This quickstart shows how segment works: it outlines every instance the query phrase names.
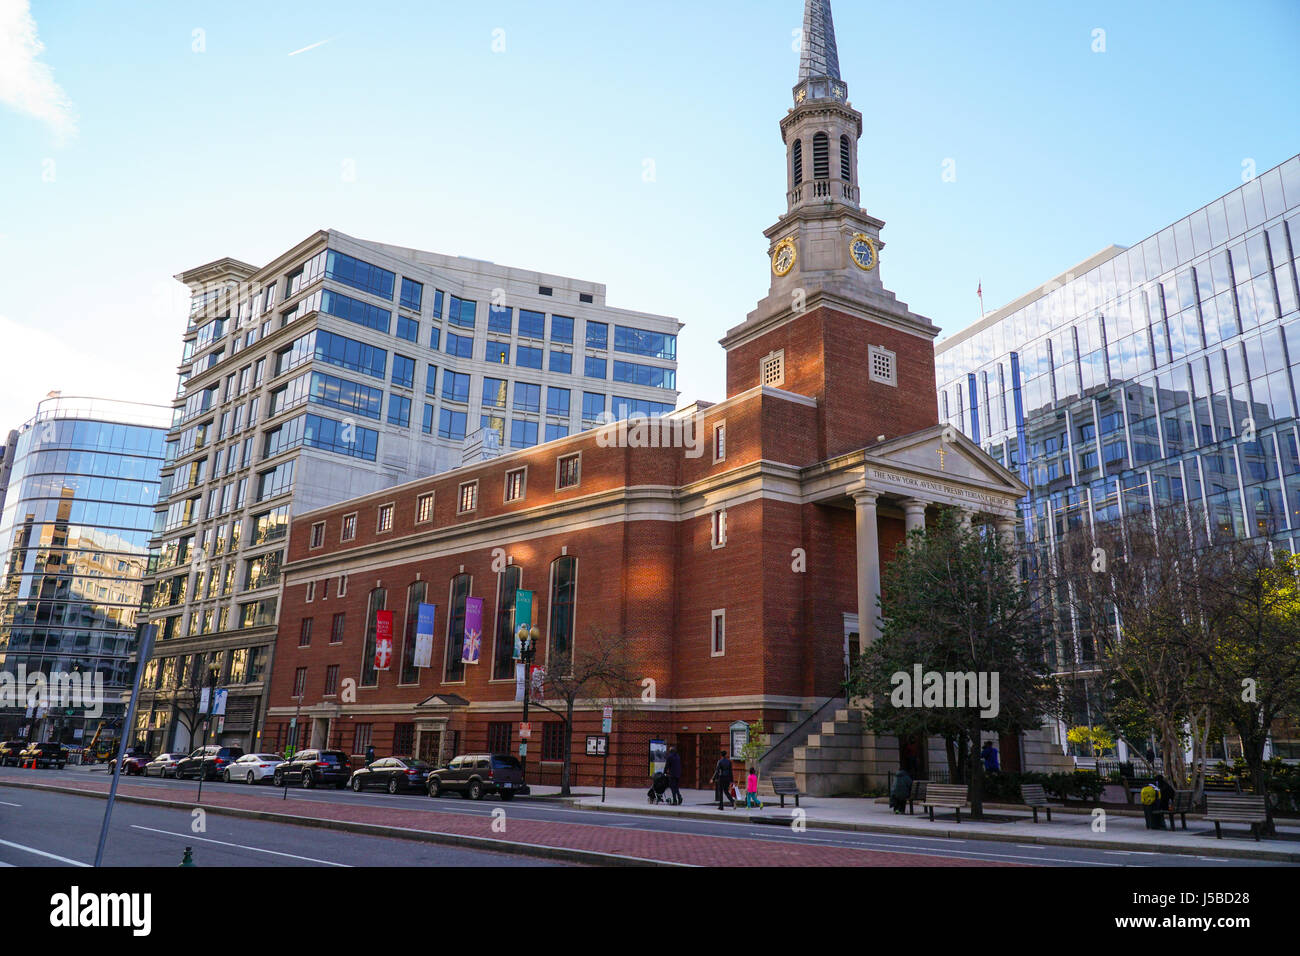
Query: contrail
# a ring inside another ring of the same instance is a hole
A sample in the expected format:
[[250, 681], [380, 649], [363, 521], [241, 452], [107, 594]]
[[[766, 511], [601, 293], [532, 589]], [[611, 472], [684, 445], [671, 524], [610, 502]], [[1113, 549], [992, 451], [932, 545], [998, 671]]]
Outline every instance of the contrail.
[[289, 53], [288, 56], [293, 56], [319, 47], [329, 42], [332, 38], [326, 40], [320, 41]]

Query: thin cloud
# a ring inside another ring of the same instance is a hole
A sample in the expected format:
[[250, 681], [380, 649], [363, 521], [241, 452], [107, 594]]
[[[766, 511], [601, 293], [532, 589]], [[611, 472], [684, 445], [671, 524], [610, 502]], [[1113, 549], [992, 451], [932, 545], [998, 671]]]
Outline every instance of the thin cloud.
[[36, 118], [50, 127], [60, 142], [76, 135], [76, 118], [73, 106], [67, 95], [55, 81], [50, 67], [38, 60], [45, 48], [38, 38], [36, 24], [31, 15], [29, 0], [0, 0], [0, 103]]
[[294, 56], [308, 51], [324, 45], [332, 40], [333, 38], [322, 40], [292, 52], [287, 55], [289, 56]]

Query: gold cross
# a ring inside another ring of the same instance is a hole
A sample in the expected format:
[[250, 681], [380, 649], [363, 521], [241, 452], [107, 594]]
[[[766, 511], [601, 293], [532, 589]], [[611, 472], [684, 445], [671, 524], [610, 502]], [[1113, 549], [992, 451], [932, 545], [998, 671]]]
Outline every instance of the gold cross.
[[942, 447], [938, 449], [939, 461], [940, 469], [941, 471], [945, 469], [945, 462], [946, 450]]

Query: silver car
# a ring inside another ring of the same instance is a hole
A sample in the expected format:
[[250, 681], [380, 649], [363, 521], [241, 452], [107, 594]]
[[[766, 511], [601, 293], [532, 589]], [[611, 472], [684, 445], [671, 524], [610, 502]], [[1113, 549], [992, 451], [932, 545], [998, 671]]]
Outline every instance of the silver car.
[[147, 763], [144, 767], [144, 775], [147, 777], [155, 775], [164, 778], [175, 775], [175, 771], [178, 763], [188, 755], [184, 753], [169, 753], [160, 754]]
[[241, 757], [228, 766], [222, 775], [226, 783], [242, 781], [250, 785], [262, 782], [273, 777], [275, 767], [284, 762], [280, 755], [264, 753], [250, 753]]

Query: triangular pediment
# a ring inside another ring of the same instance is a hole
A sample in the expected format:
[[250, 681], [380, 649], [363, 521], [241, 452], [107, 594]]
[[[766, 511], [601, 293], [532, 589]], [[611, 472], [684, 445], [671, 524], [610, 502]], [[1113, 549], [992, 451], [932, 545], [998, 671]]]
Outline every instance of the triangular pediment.
[[867, 461], [877, 466], [926, 475], [936, 479], [979, 486], [991, 492], [1000, 492], [1017, 499], [1027, 494], [1029, 489], [1017, 476], [995, 461], [966, 436], [952, 426], [938, 425], [870, 446], [865, 449]]

